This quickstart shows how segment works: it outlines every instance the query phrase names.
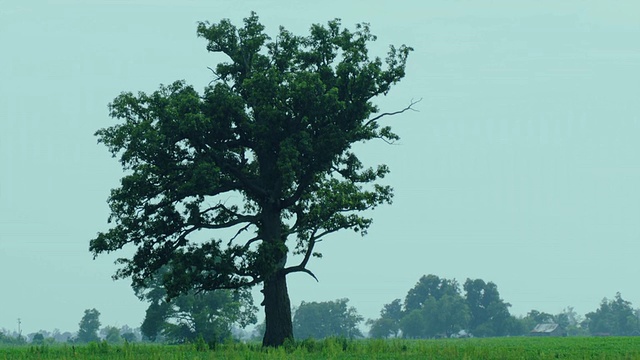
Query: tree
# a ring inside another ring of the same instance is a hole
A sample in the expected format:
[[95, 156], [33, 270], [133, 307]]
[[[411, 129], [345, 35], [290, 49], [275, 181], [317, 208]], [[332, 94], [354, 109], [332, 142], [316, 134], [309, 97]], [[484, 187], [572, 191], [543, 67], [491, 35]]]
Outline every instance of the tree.
[[82, 318], [79, 324], [79, 330], [77, 336], [77, 341], [81, 343], [87, 343], [93, 341], [99, 341], [98, 332], [101, 324], [99, 320], [100, 312], [94, 308], [95, 309], [86, 309]]
[[0, 345], [23, 345], [26, 343], [26, 339], [18, 333], [16, 332], [11, 333], [13, 334], [5, 333], [5, 329], [1, 329], [0, 332]]
[[404, 314], [400, 299], [396, 299], [388, 304], [384, 305], [380, 313], [381, 317], [375, 320], [368, 320], [367, 324], [371, 326], [369, 333], [369, 336], [375, 338], [380, 338], [397, 337], [400, 329], [400, 322]]
[[470, 316], [468, 307], [463, 298], [458, 294], [451, 295], [447, 294], [438, 299], [433, 296], [429, 296], [422, 304], [422, 308], [413, 310], [407, 314], [407, 316], [400, 321], [400, 327], [404, 337], [413, 338], [422, 338], [449, 337], [453, 334], [465, 328], [468, 324]]
[[[351, 148], [354, 143], [377, 139], [392, 142], [399, 138], [388, 126], [379, 125], [382, 118], [412, 109], [413, 102], [403, 110], [381, 114], [371, 99], [388, 93], [391, 87], [403, 78], [410, 46], [391, 47], [385, 61], [369, 57], [367, 45], [376, 39], [366, 24], [357, 25], [355, 31], [341, 28], [340, 20], [329, 21], [327, 25], [312, 25], [309, 36], [296, 36], [282, 27], [273, 42], [253, 12], [239, 29], [226, 19], [216, 24], [200, 23], [196, 32], [207, 41], [207, 51], [225, 54], [231, 62], [218, 64], [214, 71], [216, 78], [201, 94], [180, 80], [149, 95], [123, 93], [110, 104], [110, 115], [122, 123], [96, 131], [98, 141], [106, 145], [127, 172], [109, 198], [111, 229], [91, 240], [90, 249], [94, 256], [133, 244], [137, 248], [133, 257], [120, 259], [116, 278], [130, 277], [134, 285], [141, 286], [164, 265], [171, 269], [162, 281], [170, 297], [191, 291], [246, 288], [262, 283], [266, 324], [263, 346], [278, 346], [293, 335], [286, 276], [297, 271], [315, 275], [307, 268], [310, 257], [319, 255], [315, 245], [327, 235], [347, 228], [365, 235], [372, 220], [359, 214], [363, 211], [391, 201], [392, 188], [376, 183], [389, 172], [389, 167], [365, 168]], [[207, 232], [230, 228], [235, 234], [223, 240], [206, 236]], [[301, 255], [300, 262], [292, 265], [287, 262], [291, 253]]]
[[197, 293], [193, 291], [178, 296], [167, 302], [166, 292], [162, 287], [161, 277], [166, 273], [166, 268], [162, 268], [152, 281], [148, 283], [146, 288], [136, 288], [136, 293], [139, 298], [150, 302], [141, 329], [144, 335], [154, 342], [160, 334], [170, 342], [177, 343], [192, 342], [201, 337], [208, 343], [217, 343], [231, 337], [231, 329], [234, 324], [244, 327], [257, 322], [255, 313], [257, 309], [253, 304], [252, 295], [248, 289], [241, 289], [234, 291], [222, 289]]
[[121, 332], [119, 328], [112, 326], [107, 326], [100, 331], [104, 338], [108, 343], [114, 344], [118, 344], [122, 343], [124, 339], [123, 338], [121, 334]]
[[333, 301], [321, 302], [302, 302], [295, 312], [293, 320], [293, 327], [295, 336], [300, 339], [311, 338], [319, 339], [334, 336], [346, 337], [351, 338], [358, 337], [362, 337], [362, 333], [358, 328], [358, 324], [364, 320], [362, 316], [358, 315], [357, 310], [353, 307], [348, 307], [347, 303], [349, 300], [345, 298]]
[[403, 316], [399, 322], [399, 327], [402, 332], [403, 337], [412, 338], [429, 338], [443, 336], [449, 336], [458, 331], [463, 329], [468, 325], [470, 318], [469, 307], [460, 293], [460, 288], [457, 281], [440, 278], [435, 275], [427, 275], [421, 277], [414, 287], [408, 291], [404, 304]]
[[533, 321], [534, 325], [541, 324], [555, 323], [555, 317], [551, 314], [545, 312], [541, 312], [537, 310], [533, 309], [527, 313], [527, 318], [529, 318]]
[[405, 311], [410, 312], [417, 309], [421, 309], [424, 303], [431, 297], [435, 298], [437, 301], [445, 295], [459, 295], [459, 286], [456, 280], [448, 280], [431, 274], [426, 276], [422, 276], [413, 288], [408, 291], [405, 300]]
[[623, 300], [619, 291], [613, 300], [603, 299], [599, 308], [595, 312], [591, 312], [586, 315], [589, 330], [592, 335], [601, 334], [607, 334], [619, 336], [627, 336], [640, 334], [640, 321], [636, 315], [629, 301]]
[[496, 285], [492, 282], [487, 283], [481, 279], [467, 279], [463, 285], [466, 301], [469, 307], [471, 317], [469, 324], [469, 330], [476, 336], [501, 336], [510, 335], [512, 318], [508, 309], [511, 305], [506, 303], [501, 299]]
[[45, 338], [43, 334], [39, 332], [39, 333], [34, 334], [31, 340], [31, 343], [36, 345], [40, 345], [44, 344]]
[[403, 317], [400, 322], [400, 327], [402, 331], [402, 336], [406, 338], [416, 339], [417, 338], [422, 338], [426, 337], [424, 322], [424, 317], [423, 312], [419, 309], [414, 309]]

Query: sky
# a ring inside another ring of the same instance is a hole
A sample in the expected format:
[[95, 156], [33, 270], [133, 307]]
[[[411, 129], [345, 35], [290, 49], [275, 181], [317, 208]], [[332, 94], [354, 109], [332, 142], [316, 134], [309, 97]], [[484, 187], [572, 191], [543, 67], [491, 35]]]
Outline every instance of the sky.
[[44, 330], [77, 331], [84, 309], [98, 308], [103, 325], [139, 327], [147, 305], [135, 297], [127, 280], [113, 281], [114, 260], [125, 252], [91, 258], [89, 240], [108, 228], [106, 199], [124, 173], [93, 133], [116, 122], [108, 116], [107, 104], [123, 91], [155, 91], [159, 85], [183, 79], [201, 91], [213, 78], [208, 68], [226, 59], [206, 52], [205, 41], [196, 37], [196, 22], [229, 19], [237, 24], [255, 10], [270, 35], [281, 25], [300, 36], [312, 25], [339, 17], [346, 28], [367, 21], [379, 39], [369, 47], [372, 54], [384, 57], [390, 44], [412, 46], [405, 78], [386, 96], [375, 100], [383, 112], [399, 110], [418, 98], [417, 111], [383, 119], [402, 138], [394, 146], [377, 141], [355, 147], [366, 165], [388, 164], [392, 173], [383, 181], [395, 188], [394, 202], [370, 212], [374, 222], [365, 238], [351, 232], [333, 234], [319, 245], [324, 257], [309, 263], [319, 282], [304, 274], [289, 275], [291, 304], [347, 298], [365, 318], [376, 318], [384, 304], [403, 297], [422, 275], [433, 274], [462, 282], [469, 278], [494, 282], [516, 316], [534, 309], [555, 314], [572, 305], [580, 315], [595, 310], [604, 297], [613, 298], [617, 292], [640, 308], [638, 255], [640, 251], [640, 123], [640, 5], [637, 1], [551, 0], [308, 1], [101, 0], [0, 0], [0, 275], [0, 329], [15, 331], [19, 317], [23, 334]]

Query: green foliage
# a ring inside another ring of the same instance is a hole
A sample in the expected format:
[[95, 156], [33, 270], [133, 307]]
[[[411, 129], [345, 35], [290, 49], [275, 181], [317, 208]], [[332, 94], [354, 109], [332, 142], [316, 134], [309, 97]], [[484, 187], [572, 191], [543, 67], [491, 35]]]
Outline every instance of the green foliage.
[[634, 335], [640, 335], [640, 321], [634, 312], [630, 302], [623, 300], [619, 291], [613, 300], [603, 299], [599, 308], [594, 312], [589, 312], [586, 316], [590, 333], [596, 335], [603, 334], [623, 336]]
[[82, 318], [79, 324], [79, 330], [76, 339], [77, 342], [82, 343], [87, 343], [92, 342], [99, 341], [98, 332], [101, 324], [99, 320], [100, 312], [94, 308], [95, 309], [86, 309]]
[[421, 338], [448, 337], [462, 329], [466, 329], [470, 319], [470, 312], [469, 307], [460, 293], [460, 288], [456, 280], [448, 280], [434, 275], [422, 276], [416, 285], [408, 291], [405, 301], [404, 317], [400, 321], [400, 328], [404, 337], [409, 338]]
[[[404, 76], [404, 68], [410, 47], [391, 48], [384, 68], [382, 59], [369, 59], [366, 44], [375, 39], [367, 25], [360, 25], [355, 32], [341, 29], [338, 20], [330, 21], [327, 26], [313, 25], [309, 37], [295, 36], [283, 28], [272, 43], [255, 14], [245, 20], [245, 26], [238, 29], [225, 19], [218, 24], [200, 23], [197, 34], [207, 40], [209, 51], [225, 53], [233, 62], [220, 64], [215, 68], [218, 79], [201, 94], [180, 80], [151, 94], [123, 93], [110, 104], [110, 115], [124, 122], [95, 133], [128, 172], [109, 199], [114, 227], [91, 241], [91, 250], [95, 255], [116, 250], [131, 242], [138, 247], [133, 258], [119, 260], [124, 266], [116, 277], [132, 276], [135, 284], [144, 285], [146, 279], [167, 263], [188, 271], [168, 273], [164, 281], [171, 295], [197, 287], [207, 289], [228, 286], [239, 287], [261, 281], [281, 258], [272, 258], [274, 241], [283, 241], [289, 234], [298, 236], [298, 251], [306, 253], [322, 235], [343, 229], [365, 232], [372, 221], [356, 214], [391, 200], [391, 187], [378, 185], [366, 189], [362, 186], [385, 176], [389, 168], [365, 169], [350, 148], [352, 143], [379, 138], [393, 141], [397, 136], [380, 127], [376, 119], [370, 119], [378, 110], [369, 100], [384, 93]], [[258, 247], [229, 245], [225, 250], [221, 241], [190, 242], [190, 236], [196, 231], [231, 227], [238, 225], [256, 229], [256, 237], [251, 241], [263, 243]], [[274, 210], [283, 232], [280, 239], [271, 239], [265, 233], [264, 212]], [[224, 202], [230, 194], [242, 195], [242, 206]], [[281, 220], [296, 218], [294, 223], [286, 224]]]
[[36, 333], [32, 338], [31, 343], [35, 345], [40, 345], [44, 344], [45, 340], [44, 335], [40, 333]]
[[410, 312], [417, 309], [421, 309], [427, 299], [432, 298], [439, 301], [443, 296], [448, 295], [454, 296], [460, 294], [459, 285], [455, 279], [454, 280], [442, 279], [435, 275], [430, 274], [426, 276], [422, 276], [414, 287], [408, 291], [407, 295], [406, 295], [404, 307], [406, 312]]
[[569, 306], [560, 313], [555, 316], [555, 323], [558, 323], [566, 332], [568, 336], [584, 336], [588, 335], [588, 328], [582, 326], [583, 321], [585, 317], [578, 315], [574, 308]]
[[[117, 260], [122, 266], [116, 273], [115, 278], [130, 277], [135, 286], [142, 287], [163, 265], [169, 268], [162, 281], [170, 297], [196, 290], [243, 288], [262, 283], [267, 284], [294, 272], [312, 273], [307, 269], [309, 258], [321, 254], [313, 249], [320, 239], [337, 231], [349, 229], [364, 235], [373, 220], [360, 214], [392, 200], [392, 188], [378, 183], [390, 170], [384, 165], [366, 169], [351, 148], [353, 144], [378, 138], [391, 143], [399, 138], [388, 127], [380, 125], [380, 119], [391, 113], [376, 114], [380, 111], [371, 101], [378, 95], [387, 95], [391, 87], [404, 77], [407, 57], [412, 49], [404, 45], [390, 48], [385, 60], [369, 57], [367, 45], [376, 39], [366, 24], [357, 25], [355, 31], [342, 28], [339, 20], [330, 21], [325, 25], [312, 25], [308, 36], [296, 36], [282, 27], [273, 41], [267, 34], [254, 13], [238, 28], [225, 19], [216, 24], [200, 23], [196, 33], [207, 41], [207, 50], [224, 54], [230, 60], [215, 67], [216, 79], [200, 93], [182, 81], [172, 83], [151, 94], [124, 92], [109, 105], [110, 113], [120, 123], [96, 132], [98, 138], [120, 162], [126, 174], [109, 198], [111, 230], [99, 233], [89, 244], [94, 256], [133, 244], [136, 250], [132, 257]], [[265, 306], [286, 306], [289, 301], [276, 292], [265, 293]], [[207, 236], [223, 228], [234, 228], [238, 232], [224, 241]], [[301, 263], [286, 267], [287, 255], [291, 252], [304, 255]], [[267, 326], [288, 326], [282, 316], [267, 317]], [[285, 329], [274, 342], [283, 342], [291, 329]], [[291, 250], [287, 242], [291, 237], [295, 242]], [[291, 310], [274, 311], [287, 316]], [[409, 110], [413, 104], [395, 114]]]
[[469, 330], [476, 336], [497, 336], [514, 335], [513, 320], [508, 309], [511, 305], [505, 302], [501, 299], [496, 285], [492, 282], [485, 283], [482, 279], [467, 279], [463, 285], [466, 301], [469, 308], [471, 317], [469, 324]]
[[124, 340], [122, 336], [119, 328], [111, 326], [108, 326], [103, 329], [105, 336], [105, 341], [110, 344], [121, 344]]
[[353, 307], [348, 307], [348, 299], [339, 299], [334, 301], [320, 302], [302, 302], [295, 312], [293, 320], [293, 324], [294, 334], [296, 338], [301, 339], [313, 338], [318, 339], [337, 336], [347, 338], [362, 337], [362, 334], [357, 325], [363, 321], [363, 317], [357, 314], [357, 310]]
[[401, 320], [400, 325], [404, 337], [411, 338], [423, 338], [448, 337], [457, 332], [466, 328], [470, 317], [468, 307], [462, 297], [458, 294], [451, 295], [447, 294], [438, 299], [430, 295], [423, 303], [421, 309], [415, 309], [407, 314], [407, 316]]
[[376, 338], [384, 338], [398, 336], [400, 332], [404, 338], [422, 338], [449, 337], [463, 330], [475, 336], [483, 337], [490, 336], [521, 335], [529, 331], [524, 324], [525, 319], [521, 321], [510, 315], [508, 309], [510, 305], [501, 299], [496, 285], [491, 282], [487, 283], [480, 279], [472, 280], [468, 278], [464, 285], [465, 294], [463, 298], [458, 281], [440, 278], [434, 274], [421, 277], [414, 287], [407, 292], [403, 308], [399, 299], [385, 305], [379, 319], [369, 320], [370, 330], [370, 336]]
[[384, 305], [380, 313], [381, 317], [375, 320], [371, 319], [366, 322], [370, 327], [369, 336], [373, 338], [380, 338], [397, 337], [400, 329], [400, 321], [404, 314], [400, 299], [396, 299], [388, 304]]
[[138, 341], [136, 334], [131, 332], [126, 332], [122, 334], [122, 338], [124, 341], [128, 343], [132, 343]]
[[252, 295], [248, 289], [232, 290], [219, 290], [196, 293], [192, 291], [167, 301], [166, 291], [162, 287], [161, 279], [164, 273], [164, 268], [143, 288], [135, 288], [137, 296], [150, 303], [141, 327], [142, 334], [154, 342], [160, 335], [167, 341], [174, 343], [197, 342], [201, 339], [207, 343], [213, 344], [221, 342], [231, 337], [231, 325], [237, 325], [243, 328], [250, 324], [256, 323], [256, 314], [257, 309], [253, 304]]
[[400, 328], [399, 323], [387, 318], [382, 317], [377, 319], [369, 319], [366, 324], [370, 326], [368, 336], [372, 338], [388, 338], [397, 336]]
[[13, 336], [4, 333], [0, 330], [0, 345], [22, 345], [26, 343], [26, 339], [15, 332]]

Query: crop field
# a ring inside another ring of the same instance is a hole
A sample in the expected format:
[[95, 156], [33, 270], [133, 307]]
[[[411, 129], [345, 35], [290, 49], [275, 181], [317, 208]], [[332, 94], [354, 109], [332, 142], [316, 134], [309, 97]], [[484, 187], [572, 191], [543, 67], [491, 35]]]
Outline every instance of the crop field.
[[295, 343], [276, 349], [262, 349], [259, 344], [234, 343], [219, 345], [213, 350], [204, 344], [176, 345], [127, 344], [115, 346], [104, 343], [94, 343], [86, 345], [68, 345], [0, 347], [0, 359], [167, 359], [399, 359], [553, 359], [640, 359], [640, 337], [590, 337], [544, 338], [514, 337], [510, 338], [425, 340], [361, 340], [329, 339], [317, 341], [308, 340]]

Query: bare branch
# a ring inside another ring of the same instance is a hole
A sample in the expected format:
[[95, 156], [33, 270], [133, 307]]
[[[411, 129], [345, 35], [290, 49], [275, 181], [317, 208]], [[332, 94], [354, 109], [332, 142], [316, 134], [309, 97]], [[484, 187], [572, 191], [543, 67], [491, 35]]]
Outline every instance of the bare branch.
[[311, 271], [306, 268], [306, 266], [313, 252], [314, 247], [316, 243], [317, 238], [315, 234], [318, 229], [316, 228], [312, 233], [309, 239], [308, 246], [303, 259], [299, 265], [291, 267], [284, 269], [285, 274], [296, 272], [304, 272], [308, 274], [314, 278], [318, 283], [319, 281], [315, 275]]
[[236, 233], [229, 241], [227, 245], [228, 247], [231, 246], [232, 242], [243, 232], [247, 230], [252, 224], [253, 223], [248, 223], [248, 224], [244, 226], [236, 232]]
[[308, 269], [299, 266], [299, 265], [297, 266], [292, 267], [285, 269], [284, 270], [285, 274], [288, 274], [296, 272], [303, 272], [308, 274], [312, 277], [318, 282], [319, 282], [318, 278], [315, 275], [315, 274]]
[[398, 145], [394, 142], [396, 141], [390, 141], [385, 138], [381, 136], [376, 136], [378, 137], [374, 137], [383, 141], [389, 145]]
[[401, 114], [409, 110], [415, 111], [419, 111], [413, 108], [413, 104], [414, 105], [422, 101], [422, 98], [418, 99], [420, 100], [415, 101], [412, 99], [409, 105], [403, 109], [398, 111], [393, 112], [389, 112], [383, 113], [367, 121], [364, 126], [366, 127], [370, 125], [371, 123], [376, 121], [385, 116], [391, 116]]
[[212, 68], [207, 66], [207, 70], [208, 68], [213, 74], [216, 78], [212, 80], [208, 83], [208, 85], [212, 85], [211, 84], [222, 79], [222, 77], [215, 72]]

